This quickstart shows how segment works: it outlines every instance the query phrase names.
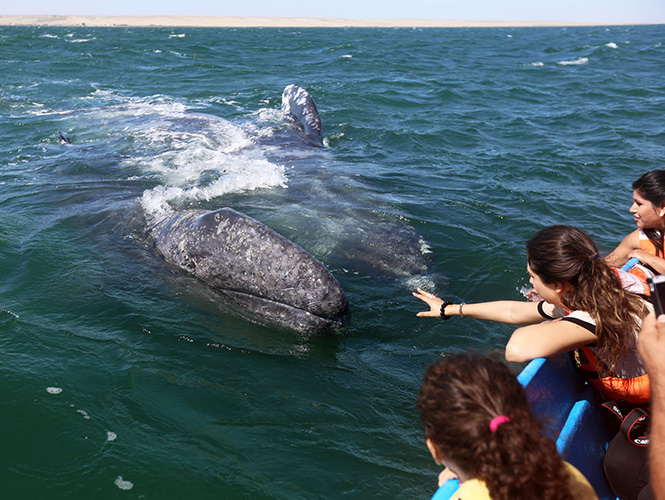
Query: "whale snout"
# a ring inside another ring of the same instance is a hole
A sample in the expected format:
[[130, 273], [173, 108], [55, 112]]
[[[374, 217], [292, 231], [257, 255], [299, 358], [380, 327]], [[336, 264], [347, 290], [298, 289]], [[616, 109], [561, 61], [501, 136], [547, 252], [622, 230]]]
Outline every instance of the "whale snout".
[[166, 218], [151, 228], [157, 249], [166, 260], [200, 279], [217, 290], [233, 308], [255, 321], [303, 332], [312, 332], [343, 327], [348, 323], [350, 315], [348, 299], [339, 283], [328, 269], [312, 255], [255, 219], [229, 208], [214, 211], [185, 211]]

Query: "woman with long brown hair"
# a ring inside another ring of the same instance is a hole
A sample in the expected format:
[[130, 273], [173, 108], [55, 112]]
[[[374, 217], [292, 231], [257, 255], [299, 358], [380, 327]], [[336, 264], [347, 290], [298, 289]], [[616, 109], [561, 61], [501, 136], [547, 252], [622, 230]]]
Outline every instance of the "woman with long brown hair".
[[664, 246], [665, 224], [665, 170], [653, 170], [645, 173], [633, 183], [633, 202], [629, 211], [634, 217], [637, 229], [626, 236], [620, 245], [605, 258], [611, 266], [620, 267], [632, 258], [636, 258], [655, 274], [665, 274], [665, 250]]
[[432, 363], [425, 373], [420, 388], [417, 405], [424, 422], [427, 446], [436, 462], [447, 466], [458, 478], [461, 485], [451, 499], [532, 500], [588, 500], [597, 498], [591, 486], [579, 471], [561, 459], [552, 440], [542, 435], [540, 423], [533, 414], [521, 385], [505, 363], [485, 356], [467, 353], [447, 356]]
[[587, 372], [590, 382], [607, 398], [637, 404], [649, 402], [649, 380], [637, 351], [637, 337], [642, 321], [649, 309], [642, 297], [625, 291], [616, 272], [599, 255], [596, 245], [582, 230], [571, 226], [556, 225], [546, 227], [534, 234], [527, 243], [527, 267], [533, 286], [543, 299], [539, 302], [499, 301], [471, 304], [454, 304], [420, 289], [412, 294], [427, 303], [431, 309], [417, 314], [422, 317], [440, 317], [445, 320], [453, 316], [468, 317], [524, 326], [514, 331], [506, 346], [506, 360], [516, 362], [525, 362], [535, 358], [552, 356], [578, 349], [581, 368]]

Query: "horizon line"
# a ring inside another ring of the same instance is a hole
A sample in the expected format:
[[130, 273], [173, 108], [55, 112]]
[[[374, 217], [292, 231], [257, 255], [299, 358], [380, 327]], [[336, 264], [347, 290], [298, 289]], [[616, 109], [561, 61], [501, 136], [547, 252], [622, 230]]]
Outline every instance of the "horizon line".
[[380, 28], [448, 28], [499, 27], [562, 27], [605, 26], [660, 25], [665, 23], [656, 22], [648, 23], [620, 23], [553, 21], [493, 21], [430, 19], [359, 19], [316, 17], [278, 17], [206, 16], [154, 15], [136, 15], [132, 16], [112, 15], [93, 16], [89, 15], [0, 15], [0, 26], [78, 26], [101, 27], [218, 27], [241, 28], [245, 27], [262, 28], [317, 28], [334, 27], [338, 28], [357, 27]]

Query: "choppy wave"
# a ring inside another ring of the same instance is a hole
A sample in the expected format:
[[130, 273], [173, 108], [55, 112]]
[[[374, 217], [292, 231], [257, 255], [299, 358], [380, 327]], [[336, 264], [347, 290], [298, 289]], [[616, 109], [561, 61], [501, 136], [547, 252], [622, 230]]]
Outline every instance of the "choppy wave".
[[579, 57], [579, 58], [572, 60], [568, 60], [560, 61], [556, 64], [558, 64], [562, 66], [579, 65], [583, 65], [588, 63], [589, 62], [589, 58], [585, 57]]

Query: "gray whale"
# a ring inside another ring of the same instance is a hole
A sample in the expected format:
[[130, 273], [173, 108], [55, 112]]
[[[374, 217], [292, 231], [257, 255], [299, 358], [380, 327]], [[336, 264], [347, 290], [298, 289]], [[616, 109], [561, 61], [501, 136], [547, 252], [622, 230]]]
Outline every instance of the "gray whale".
[[223, 295], [232, 306], [250, 315], [250, 319], [260, 323], [274, 325], [300, 332], [310, 333], [345, 326], [350, 317], [348, 300], [338, 281], [323, 264], [297, 245], [255, 219], [229, 208], [214, 211], [190, 210], [165, 217], [152, 227], [151, 233], [158, 251], [168, 261], [210, 285]]
[[62, 145], [71, 144], [71, 141], [67, 135], [61, 131], [58, 131], [58, 136], [59, 144]]
[[282, 94], [282, 104], [281, 109], [291, 115], [297, 122], [304, 133], [306, 142], [311, 145], [319, 147], [323, 147], [322, 130], [320, 117], [315, 102], [306, 90], [295, 84], [286, 86]]

